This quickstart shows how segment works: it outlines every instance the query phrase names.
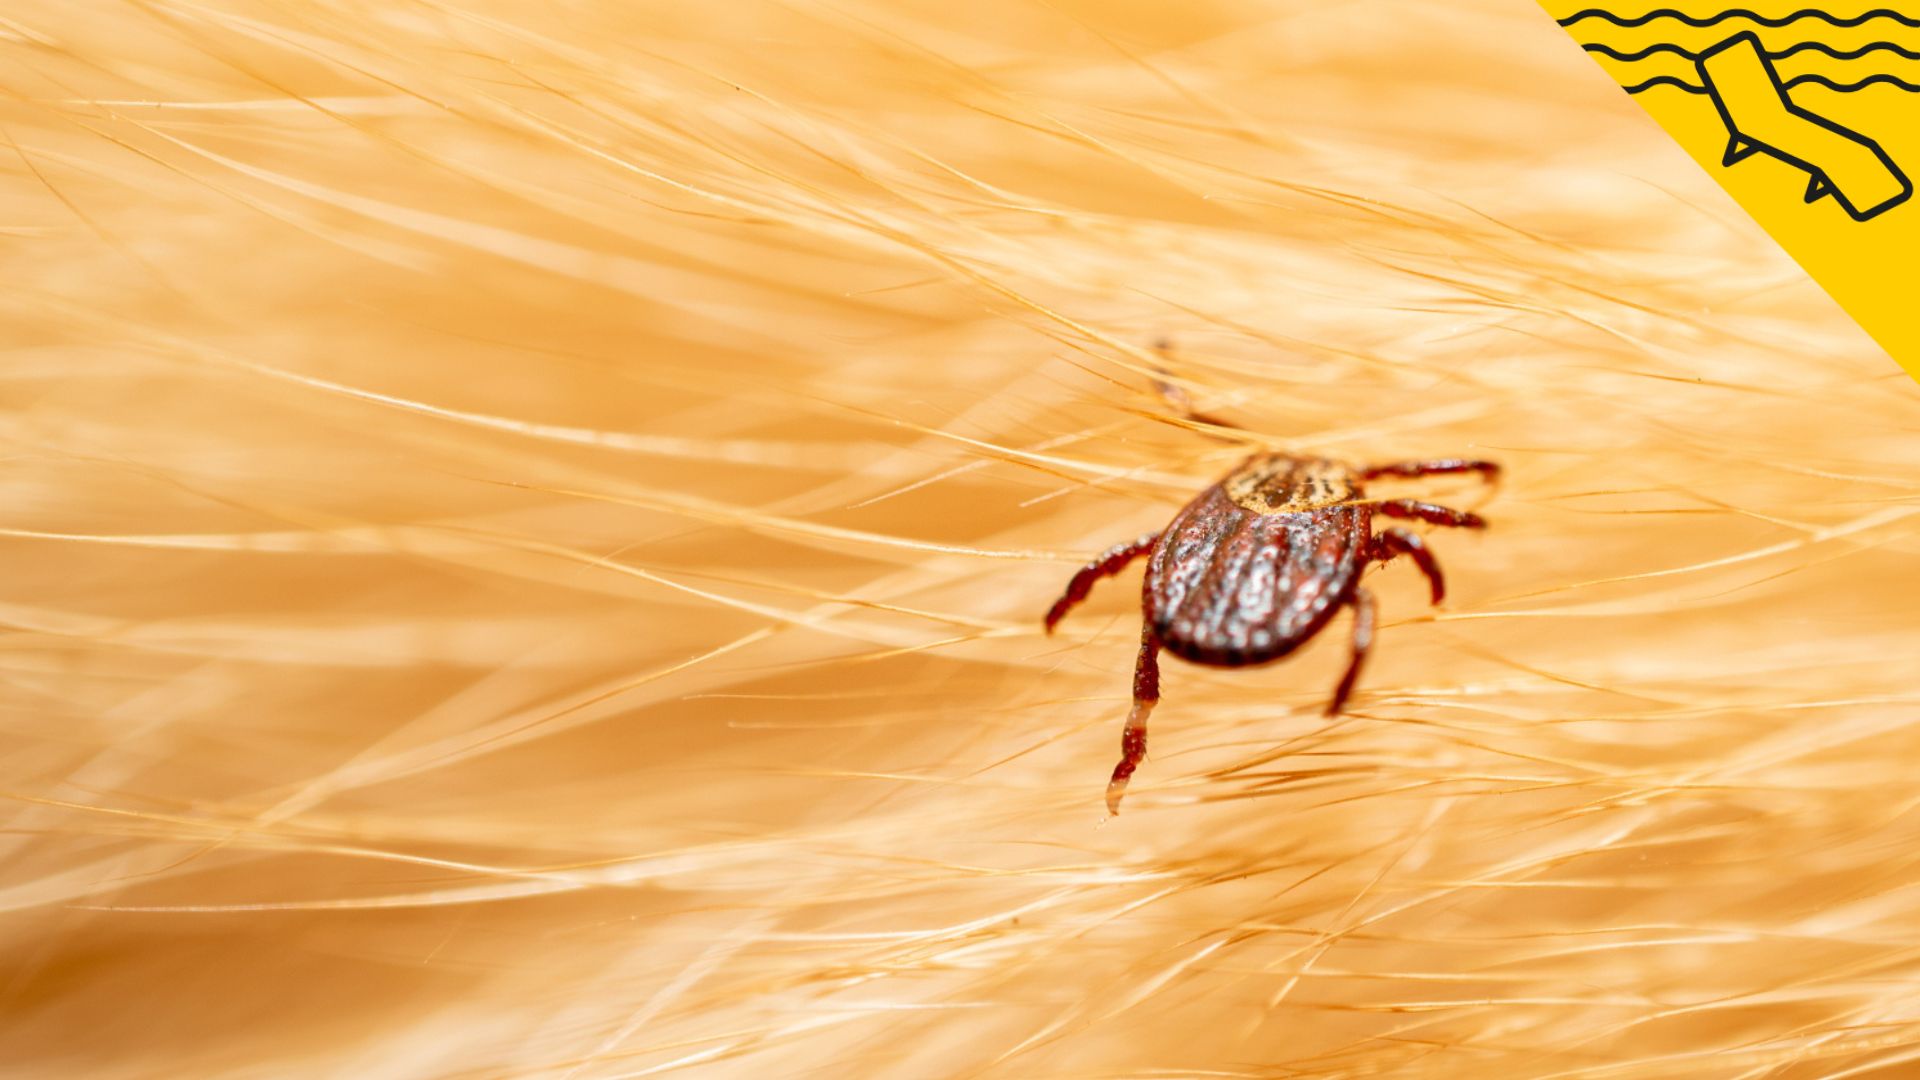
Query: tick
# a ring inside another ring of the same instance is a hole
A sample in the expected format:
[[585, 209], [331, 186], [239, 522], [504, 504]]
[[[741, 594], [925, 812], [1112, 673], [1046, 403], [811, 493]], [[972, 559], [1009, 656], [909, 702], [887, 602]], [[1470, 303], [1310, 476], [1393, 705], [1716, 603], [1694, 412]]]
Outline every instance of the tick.
[[1358, 467], [1328, 459], [1262, 452], [1251, 457], [1180, 510], [1165, 530], [1114, 546], [1079, 570], [1044, 619], [1048, 634], [1088, 594], [1096, 580], [1114, 575], [1141, 557], [1149, 558], [1142, 590], [1143, 630], [1134, 679], [1132, 706], [1123, 732], [1121, 756], [1105, 792], [1109, 813], [1116, 815], [1128, 782], [1146, 753], [1146, 722], [1159, 697], [1159, 654], [1162, 649], [1193, 663], [1223, 667], [1260, 665], [1283, 657], [1319, 633], [1343, 607], [1354, 609], [1351, 660], [1331, 699], [1326, 715], [1338, 714], [1349, 697], [1371, 646], [1375, 619], [1374, 597], [1361, 585], [1362, 572], [1370, 565], [1409, 555], [1428, 580], [1434, 605], [1445, 599], [1443, 571], [1421, 536], [1397, 526], [1374, 533], [1375, 514], [1451, 527], [1484, 528], [1487, 522], [1475, 514], [1406, 498], [1368, 500], [1363, 486], [1371, 480], [1473, 472], [1490, 481], [1500, 474], [1496, 462], [1474, 459], [1413, 461]]

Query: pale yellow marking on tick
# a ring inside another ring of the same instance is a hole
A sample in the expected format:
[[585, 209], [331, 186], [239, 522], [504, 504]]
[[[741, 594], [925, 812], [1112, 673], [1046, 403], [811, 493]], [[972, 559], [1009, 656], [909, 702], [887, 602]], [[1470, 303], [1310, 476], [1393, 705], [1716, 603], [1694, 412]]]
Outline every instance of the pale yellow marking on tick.
[[1304, 512], [1352, 502], [1358, 497], [1351, 470], [1341, 463], [1322, 459], [1302, 459], [1279, 455], [1257, 455], [1246, 462], [1223, 482], [1223, 489], [1230, 500], [1241, 508], [1263, 515]]

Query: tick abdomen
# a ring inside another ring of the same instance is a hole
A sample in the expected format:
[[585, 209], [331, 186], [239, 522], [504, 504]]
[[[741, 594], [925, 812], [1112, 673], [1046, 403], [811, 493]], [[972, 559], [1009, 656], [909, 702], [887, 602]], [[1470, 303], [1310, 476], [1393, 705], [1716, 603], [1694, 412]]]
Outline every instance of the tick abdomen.
[[1228, 667], [1262, 663], [1284, 656], [1319, 630], [1349, 596], [1358, 574], [1372, 515], [1365, 505], [1349, 502], [1358, 492], [1349, 472], [1333, 463], [1265, 456], [1253, 459], [1225, 481], [1207, 489], [1177, 516], [1156, 545], [1143, 584], [1144, 613], [1166, 649], [1187, 660]]

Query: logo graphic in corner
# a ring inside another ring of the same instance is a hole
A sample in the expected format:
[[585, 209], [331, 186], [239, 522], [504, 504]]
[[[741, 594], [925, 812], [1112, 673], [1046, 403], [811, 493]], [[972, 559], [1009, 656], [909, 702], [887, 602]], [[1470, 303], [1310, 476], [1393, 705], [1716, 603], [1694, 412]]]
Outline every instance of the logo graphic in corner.
[[1808, 0], [1748, 0], [1750, 7], [1723, 7], [1706, 0], [1606, 0], [1608, 8], [1592, 6], [1595, 0], [1540, 0], [1545, 8], [1593, 58], [1782, 244], [1897, 359], [1920, 378], [1920, 322], [1907, 314], [1920, 281], [1910, 257], [1920, 246], [1920, 206], [1911, 177], [1920, 174], [1920, 1], [1902, 0], [1894, 7], [1866, 7], [1874, 0], [1813, 0], [1832, 11], [1807, 6]]
[[1710, 96], [1730, 136], [1721, 164], [1728, 167], [1756, 152], [1763, 152], [1810, 174], [1803, 200], [1810, 203], [1831, 194], [1855, 221], [1865, 221], [1909, 199], [1914, 187], [1877, 142], [1814, 112], [1795, 106], [1755, 33], [1737, 34], [1699, 54], [1696, 63], [1706, 93]]
[[[1783, 81], [1773, 62], [1808, 54], [1832, 62], [1877, 61], [1876, 52], [1900, 61], [1920, 61], [1920, 51], [1907, 50], [1895, 41], [1875, 40], [1847, 49], [1802, 36], [1769, 49], [1755, 29], [1746, 29], [1694, 50], [1672, 40], [1658, 40], [1630, 52], [1601, 41], [1583, 41], [1584, 50], [1629, 65], [1667, 55], [1692, 62], [1697, 82], [1669, 71], [1626, 84], [1628, 93], [1637, 94], [1664, 87], [1709, 97], [1728, 136], [1721, 164], [1730, 167], [1754, 153], [1761, 152], [1808, 174], [1803, 199], [1808, 204], [1830, 195], [1855, 221], [1865, 221], [1908, 200], [1913, 192], [1912, 182], [1874, 138], [1794, 101], [1794, 87], [1815, 84], [1837, 93], [1854, 93], [1879, 84], [1919, 93], [1920, 86], [1886, 70], [1862, 71], [1854, 82], [1838, 81], [1821, 70], [1806, 70]], [[1621, 30], [1638, 30], [1664, 21], [1696, 38], [1729, 22], [1742, 21], [1771, 31], [1803, 23], [1828, 28], [1827, 36], [1882, 21], [1896, 28], [1920, 29], [1920, 20], [1884, 8], [1845, 18], [1806, 8], [1771, 18], [1749, 9], [1733, 9], [1700, 15], [1669, 8], [1628, 17], [1590, 7], [1557, 20], [1569, 29], [1590, 20]]]

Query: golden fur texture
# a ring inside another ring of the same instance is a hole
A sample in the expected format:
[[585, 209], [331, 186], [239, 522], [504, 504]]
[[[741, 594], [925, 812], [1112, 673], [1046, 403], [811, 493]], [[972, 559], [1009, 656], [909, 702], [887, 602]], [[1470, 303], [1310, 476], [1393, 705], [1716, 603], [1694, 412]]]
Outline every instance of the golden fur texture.
[[[16, 0], [0, 13], [0, 225], [6, 239], [4, 527], [0, 1071], [25, 1077], [709, 1077], [1898, 1077], [1920, 1067], [1920, 738], [1915, 689], [1920, 399], [1906, 377], [1537, 9], [1523, 0], [1291, 2], [386, 0]], [[1418, 490], [1489, 516], [1488, 533], [1435, 535], [1453, 596], [1435, 613], [1410, 565], [1377, 572], [1382, 631], [1347, 717], [1319, 715], [1344, 659], [1344, 625], [1281, 665], [1226, 673], [1168, 662], [1151, 750], [1121, 817], [1102, 823], [1138, 632], [1136, 569], [1045, 638], [1039, 617], [1083, 558], [1152, 527], [1253, 448], [1364, 459], [1483, 454], [1508, 466], [1496, 491], [1456, 478]], [[1152, 390], [1163, 336], [1173, 383], [1248, 434], [1210, 440]]]

